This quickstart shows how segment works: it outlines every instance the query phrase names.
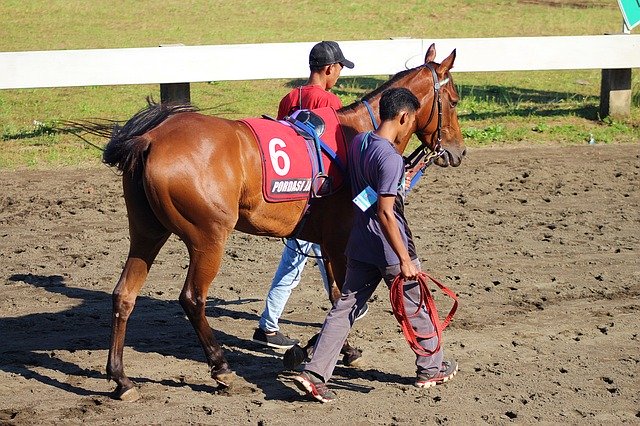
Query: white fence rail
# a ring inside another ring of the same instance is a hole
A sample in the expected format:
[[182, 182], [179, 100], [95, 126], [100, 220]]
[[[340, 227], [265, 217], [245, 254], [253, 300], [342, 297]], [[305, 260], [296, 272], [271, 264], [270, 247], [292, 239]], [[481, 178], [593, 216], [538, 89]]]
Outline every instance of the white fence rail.
[[[140, 84], [157, 83], [161, 84], [182, 83], [187, 91], [189, 82], [283, 78], [303, 78], [308, 76], [307, 56], [313, 42], [204, 46], [170, 46], [145, 48], [9, 52], [0, 52], [0, 89]], [[429, 44], [436, 43], [438, 61], [457, 48], [454, 72], [523, 71], [586, 69], [623, 70], [622, 78], [615, 72], [612, 78], [603, 75], [603, 87], [605, 78], [617, 81], [609, 91], [619, 91], [620, 80], [629, 74], [628, 98], [630, 102], [630, 69], [640, 67], [640, 35], [604, 35], [598, 36], [520, 37], [469, 39], [404, 39], [339, 42], [346, 57], [356, 63], [354, 70], [344, 69], [343, 76], [386, 75], [421, 64]]]

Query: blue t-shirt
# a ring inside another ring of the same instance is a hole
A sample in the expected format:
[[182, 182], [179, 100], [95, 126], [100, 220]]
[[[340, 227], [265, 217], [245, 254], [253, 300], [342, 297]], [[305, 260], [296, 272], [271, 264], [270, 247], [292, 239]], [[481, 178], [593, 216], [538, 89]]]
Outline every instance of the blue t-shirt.
[[[353, 198], [357, 196], [369, 185], [378, 196], [385, 195], [395, 195], [394, 212], [403, 242], [408, 249], [411, 258], [416, 259], [416, 255], [411, 233], [404, 215], [404, 181], [405, 177], [403, 159], [391, 142], [371, 132], [358, 134], [353, 140], [349, 149], [349, 174]], [[377, 214], [377, 202], [365, 211], [354, 205], [354, 221], [348, 242], [345, 254], [349, 258], [383, 267], [399, 264], [399, 259], [391, 247], [382, 230]]]

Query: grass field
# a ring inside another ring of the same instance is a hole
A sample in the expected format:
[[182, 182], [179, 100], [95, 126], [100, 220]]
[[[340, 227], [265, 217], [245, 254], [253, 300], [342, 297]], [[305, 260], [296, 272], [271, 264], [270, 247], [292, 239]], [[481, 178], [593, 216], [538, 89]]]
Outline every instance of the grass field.
[[[114, 2], [65, 0], [37, 0], [25, 1], [3, 0], [0, 4], [0, 51], [136, 47], [176, 43], [189, 45], [302, 41], [382, 39], [392, 37], [436, 38], [599, 34], [620, 32], [622, 18], [615, 0], [570, 1], [556, 0], [489, 1], [471, 0], [391, 2], [385, 1], [352, 1], [318, 2], [302, 0], [256, 1], [123, 0]], [[468, 145], [527, 143], [586, 143], [592, 134], [598, 143], [636, 142], [640, 140], [640, 76], [634, 71], [632, 116], [624, 122], [597, 119], [600, 70], [554, 72], [462, 73], [453, 75], [463, 98], [459, 105], [459, 116]], [[158, 86], [141, 86], [0, 90], [0, 119], [1, 133], [0, 168], [41, 167], [94, 164], [99, 163], [100, 151], [70, 136], [51, 133], [51, 124], [58, 119], [83, 119], [97, 117], [125, 119], [144, 106], [146, 95], [160, 96]], [[279, 100], [295, 82], [284, 80], [197, 83], [192, 86], [192, 101], [202, 108], [211, 108], [211, 112], [234, 118], [274, 113]], [[384, 77], [343, 78], [334, 90], [347, 105], [385, 81]]]

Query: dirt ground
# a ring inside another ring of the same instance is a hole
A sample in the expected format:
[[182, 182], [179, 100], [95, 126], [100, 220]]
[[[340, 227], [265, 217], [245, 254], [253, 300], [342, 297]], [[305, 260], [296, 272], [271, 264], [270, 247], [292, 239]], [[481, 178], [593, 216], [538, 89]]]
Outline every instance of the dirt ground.
[[[161, 251], [130, 320], [125, 352], [126, 372], [138, 383], [143, 398], [131, 404], [112, 399], [113, 384], [106, 381], [105, 368], [110, 333], [111, 293], [128, 251], [127, 223], [119, 177], [105, 167], [77, 170], [0, 172], [0, 424], [134, 423], [139, 424], [398, 424], [557, 423], [639, 423], [640, 415], [640, 144], [567, 147], [550, 146], [471, 149], [461, 168], [431, 168], [410, 197], [407, 211], [424, 267], [460, 295], [460, 309], [445, 335], [445, 354], [458, 360], [461, 371], [451, 383], [427, 390], [413, 388], [414, 357], [391, 315], [386, 287], [379, 287], [370, 303], [369, 315], [357, 323], [349, 338], [364, 351], [365, 365], [361, 370], [339, 365], [331, 385], [337, 391], [338, 401], [324, 405], [302, 397], [283, 370], [280, 352], [261, 349], [250, 340], [282, 248], [281, 240], [234, 233], [228, 245], [224, 265], [209, 294], [207, 315], [233, 367], [248, 385], [232, 393], [216, 391], [196, 337], [177, 301], [188, 261], [183, 244], [173, 237]], [[328, 307], [317, 268], [308, 265], [301, 284], [292, 295], [280, 325], [288, 335], [306, 340], [319, 329]], [[447, 300], [438, 298], [443, 313]]]

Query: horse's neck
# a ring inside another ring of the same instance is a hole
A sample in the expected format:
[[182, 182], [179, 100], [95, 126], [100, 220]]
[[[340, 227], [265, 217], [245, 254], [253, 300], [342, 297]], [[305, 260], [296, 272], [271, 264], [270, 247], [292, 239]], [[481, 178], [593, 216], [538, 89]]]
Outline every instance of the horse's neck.
[[[350, 144], [354, 136], [361, 132], [373, 130], [374, 127], [371, 116], [366, 106], [361, 102], [357, 102], [338, 111], [338, 118], [344, 133], [347, 143]], [[404, 87], [410, 90], [416, 95], [425, 109], [420, 116], [428, 117], [434, 106], [432, 100], [433, 93], [425, 88], [432, 87], [425, 82], [418, 72], [404, 75], [400, 78], [391, 80], [390, 83], [383, 88], [387, 89], [393, 87]], [[379, 103], [382, 91], [378, 90], [368, 101], [374, 113], [375, 119], [379, 125]], [[402, 142], [399, 148], [404, 150], [408, 144], [409, 140]], [[427, 78], [430, 78], [430, 74], [427, 74]]]
[[[348, 145], [358, 133], [373, 130], [374, 128], [372, 120], [366, 107], [361, 103], [359, 103], [354, 106], [338, 112], [338, 118], [345, 136]], [[377, 109], [377, 101], [370, 101], [373, 102], [372, 108], [374, 108], [376, 119], [377, 121], [379, 116]]]
[[[375, 130], [374, 129], [372, 118], [367, 108], [361, 103], [358, 104], [343, 111], [342, 110], [338, 112], [338, 119], [342, 128], [348, 146], [358, 133]], [[370, 100], [369, 101], [374, 113], [376, 124], [380, 125], [378, 108], [379, 106], [379, 96]], [[408, 139], [398, 147], [401, 153], [402, 153], [408, 144], [409, 140]]]
[[[374, 126], [368, 109], [363, 102], [356, 102], [338, 111], [338, 117], [348, 144], [352, 140], [355, 135], [361, 132], [366, 131], [373, 130]], [[418, 72], [403, 75], [399, 78], [394, 78], [380, 88], [367, 100], [373, 112], [377, 124], [379, 124], [379, 104], [383, 89], [387, 89], [393, 87], [404, 87], [409, 89], [420, 99], [424, 98], [424, 93], [421, 93], [421, 82], [419, 79]]]

